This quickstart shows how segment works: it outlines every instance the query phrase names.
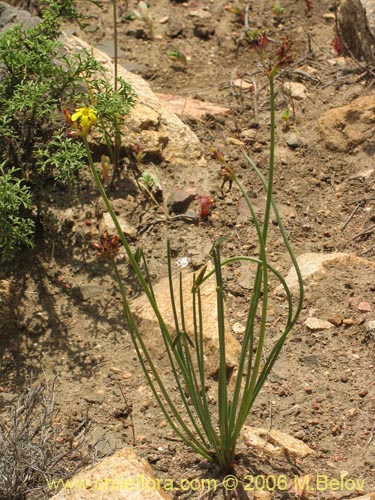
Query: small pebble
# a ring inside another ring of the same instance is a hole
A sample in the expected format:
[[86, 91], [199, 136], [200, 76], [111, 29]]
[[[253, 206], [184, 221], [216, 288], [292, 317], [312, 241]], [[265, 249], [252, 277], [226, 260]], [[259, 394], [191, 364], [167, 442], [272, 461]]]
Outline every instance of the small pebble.
[[238, 322], [237, 322], [232, 325], [232, 329], [235, 334], [243, 334], [245, 331], [245, 327], [242, 323]]
[[304, 439], [306, 435], [304, 431], [302, 430], [298, 430], [300, 431], [297, 431], [294, 435], [295, 438], [300, 439]]
[[356, 319], [352, 318], [346, 318], [343, 320], [343, 324], [345, 327], [349, 327], [357, 324], [357, 323]]
[[292, 149], [296, 149], [300, 144], [300, 140], [296, 133], [291, 132], [287, 137], [286, 140], [287, 145]]
[[313, 419], [312, 419], [308, 421], [310, 423], [308, 424], [317, 425], [319, 424], [319, 419], [315, 418]]
[[370, 312], [371, 310], [371, 304], [370, 306], [369, 302], [363, 301], [358, 304], [357, 309], [363, 312]]
[[326, 319], [332, 324], [337, 327], [341, 325], [342, 325], [343, 321], [343, 317], [339, 314], [333, 314]]
[[358, 392], [359, 396], [363, 398], [364, 396], [365, 398], [368, 393], [368, 390], [367, 389], [363, 389]]
[[308, 394], [312, 394], [313, 390], [312, 387], [308, 386], [306, 386], [305, 388], [304, 386], [304, 391]]

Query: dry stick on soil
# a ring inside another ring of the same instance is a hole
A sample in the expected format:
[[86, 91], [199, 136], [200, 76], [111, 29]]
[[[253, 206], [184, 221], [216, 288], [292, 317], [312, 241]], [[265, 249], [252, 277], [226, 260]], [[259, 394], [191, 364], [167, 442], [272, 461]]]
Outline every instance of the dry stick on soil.
[[132, 406], [130, 405], [129, 404], [125, 395], [120, 384], [118, 384], [118, 386], [123, 397], [124, 401], [126, 405], [126, 409], [128, 412], [128, 413], [130, 420], [130, 425], [132, 430], [133, 446], [137, 445], [136, 444], [135, 429], [133, 419], [132, 410]]
[[258, 87], [256, 81], [256, 79], [252, 77], [250, 77], [253, 87], [253, 108], [254, 116], [257, 123], [259, 121], [258, 104]]
[[320, 78], [317, 77], [309, 74], [301, 70], [291, 68], [287, 70], [283, 73], [293, 74], [304, 77], [306, 79], [318, 84], [322, 82], [321, 81]]
[[363, 255], [367, 254], [373, 250], [375, 250], [375, 245], [372, 245], [372, 246], [360, 253], [362, 254], [359, 255]]
[[[375, 197], [368, 197], [358, 200], [355, 201], [350, 203], [350, 204], [363, 203], [361, 202], [366, 203], [369, 201], [374, 201], [375, 199]], [[353, 177], [356, 178], [358, 177]]]
[[339, 245], [338, 244], [338, 248], [342, 248], [346, 246], [346, 244], [359, 238], [362, 236], [370, 234], [375, 231], [375, 224], [373, 225], [350, 238], [345, 241]]
[[371, 67], [370, 69], [369, 65], [365, 65], [359, 62], [354, 56], [352, 52], [348, 48], [348, 52], [351, 57], [356, 64], [366, 72], [364, 73], [370, 73], [373, 77], [375, 76], [374, 67]]
[[136, 180], [138, 186], [155, 204], [163, 213], [166, 217], [168, 220], [170, 217], [170, 216], [167, 212], [158, 202], [155, 198], [151, 191], [144, 186], [143, 186]]
[[363, 200], [362, 202], [359, 202], [351, 213], [350, 215], [341, 228], [342, 231], [345, 230], [345, 229], [349, 223], [352, 219], [359, 208], [363, 204]]

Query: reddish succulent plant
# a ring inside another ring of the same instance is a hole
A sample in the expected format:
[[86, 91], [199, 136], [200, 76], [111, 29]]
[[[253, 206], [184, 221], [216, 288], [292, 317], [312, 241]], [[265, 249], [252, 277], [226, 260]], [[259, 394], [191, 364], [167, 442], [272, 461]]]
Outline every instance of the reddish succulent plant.
[[214, 201], [210, 195], [197, 195], [195, 199], [196, 199], [199, 205], [199, 217], [202, 218], [206, 218], [210, 213], [214, 203]]
[[100, 242], [93, 245], [97, 252], [97, 257], [101, 260], [114, 260], [118, 253], [120, 249], [121, 243], [117, 235], [110, 236], [106, 230], [100, 238]]

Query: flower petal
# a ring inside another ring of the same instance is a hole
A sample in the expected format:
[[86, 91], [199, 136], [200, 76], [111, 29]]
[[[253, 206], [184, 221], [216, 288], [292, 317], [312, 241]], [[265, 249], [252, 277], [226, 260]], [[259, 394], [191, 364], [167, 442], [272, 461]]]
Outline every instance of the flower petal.
[[81, 108], [77, 110], [72, 114], [71, 119], [73, 122], [78, 120], [82, 115], [82, 110], [85, 108]]

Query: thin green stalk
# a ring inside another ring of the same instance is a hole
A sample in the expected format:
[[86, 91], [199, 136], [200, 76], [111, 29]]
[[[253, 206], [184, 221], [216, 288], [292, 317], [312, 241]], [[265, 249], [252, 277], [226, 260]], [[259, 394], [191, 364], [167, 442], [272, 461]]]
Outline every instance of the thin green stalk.
[[207, 423], [207, 436], [213, 448], [217, 451], [219, 444], [219, 438], [215, 430], [210, 413], [206, 391], [205, 363], [204, 356], [203, 331], [203, 321], [200, 288], [193, 292], [193, 310], [194, 332], [198, 369], [200, 378], [204, 418]]
[[[259, 239], [260, 247], [260, 259], [262, 262], [262, 268], [258, 267], [255, 283], [254, 292], [259, 300], [261, 288], [261, 283], [263, 284], [262, 291], [262, 302], [261, 319], [259, 336], [256, 348], [254, 363], [252, 363], [252, 353], [253, 347], [251, 341], [250, 346], [248, 369], [244, 392], [233, 433], [232, 438], [235, 443], [249, 413], [253, 399], [252, 396], [258, 377], [259, 368], [261, 363], [266, 332], [266, 323], [269, 291], [268, 278], [267, 253], [266, 246], [272, 200], [272, 195], [274, 171], [275, 128], [275, 110], [274, 87], [273, 77], [269, 76], [270, 93], [271, 119], [270, 142], [269, 170], [268, 177], [267, 194], [263, 225], [262, 235]], [[248, 321], [253, 331], [255, 316], [255, 311], [251, 307], [249, 311]], [[235, 181], [241, 190], [240, 184], [235, 178]], [[254, 338], [252, 333], [251, 338]]]
[[263, 231], [263, 237], [264, 245], [266, 245], [267, 240], [271, 206], [271, 202], [273, 186], [274, 170], [275, 148], [275, 105], [274, 84], [274, 80], [273, 76], [269, 76], [270, 102], [270, 143], [269, 162], [268, 183], [266, 203], [264, 216]]
[[220, 357], [219, 366], [218, 391], [218, 399], [219, 421], [221, 445], [223, 450], [227, 450], [227, 446], [229, 437], [228, 420], [228, 403], [227, 386], [226, 363], [225, 334], [224, 307], [223, 282], [221, 273], [220, 252], [219, 245], [213, 247], [212, 253], [214, 260], [214, 264], [216, 279], [217, 309], [219, 348], [219, 353]]
[[254, 209], [250, 199], [245, 189], [235, 176], [234, 181], [238, 186], [249, 208], [255, 226], [260, 247], [260, 257], [256, 272], [253, 292], [250, 305], [240, 354], [235, 386], [232, 403], [229, 427], [231, 430], [233, 447], [235, 443], [233, 428], [234, 430], [237, 412], [241, 412], [242, 404], [238, 407], [246, 361], [247, 359], [247, 371], [245, 380], [244, 395], [249, 387], [252, 370], [254, 335], [254, 323], [258, 306], [260, 300], [260, 296], [262, 280], [262, 265], [263, 267], [262, 257], [264, 253], [263, 234]]
[[[294, 267], [296, 271], [299, 287], [299, 298], [296, 312], [292, 321], [291, 322], [293, 327], [297, 320], [302, 309], [303, 303], [304, 293], [303, 278], [300, 270], [299, 265], [294, 253], [290, 244], [278, 210], [277, 205], [272, 194], [271, 200], [273, 208], [280, 232], [282, 234], [283, 240], [286, 246]], [[256, 173], [258, 177], [262, 183], [264, 188], [268, 190], [268, 185], [266, 180], [261, 172], [251, 159], [245, 155], [246, 158], [249, 162]]]
[[118, 88], [118, 37], [117, 16], [117, 0], [113, 0], [113, 17], [114, 39], [114, 91], [116, 92]]
[[[113, 15], [114, 37], [114, 91], [116, 92], [118, 89], [118, 37], [117, 14], [117, 0], [113, 0]], [[119, 170], [120, 154], [121, 141], [120, 124], [121, 120], [117, 113], [115, 117], [116, 125], [116, 130], [114, 140], [113, 162], [115, 171]]]
[[[280, 282], [284, 289], [288, 303], [288, 307], [289, 313], [288, 312], [287, 326], [292, 322], [292, 313], [293, 309], [292, 298], [290, 291], [285, 280], [279, 271], [277, 271], [271, 264], [267, 264], [269, 269], [277, 278]], [[221, 262], [221, 266], [223, 267], [229, 264], [242, 261], [248, 262], [252, 262], [257, 264], [261, 264], [260, 260], [254, 257], [244, 256], [235, 256], [237, 257], [232, 257], [225, 260]], [[213, 270], [208, 273], [202, 280], [202, 284], [213, 275], [215, 271]]]

